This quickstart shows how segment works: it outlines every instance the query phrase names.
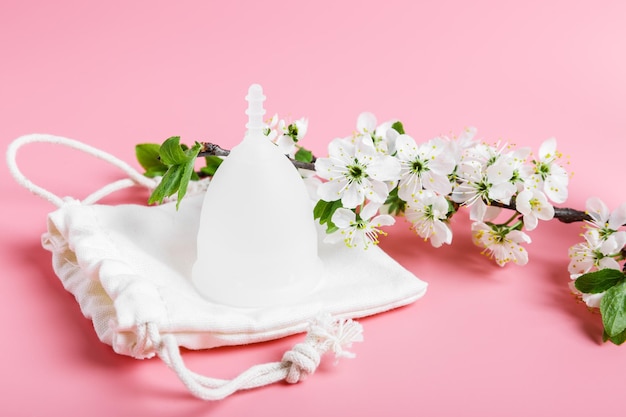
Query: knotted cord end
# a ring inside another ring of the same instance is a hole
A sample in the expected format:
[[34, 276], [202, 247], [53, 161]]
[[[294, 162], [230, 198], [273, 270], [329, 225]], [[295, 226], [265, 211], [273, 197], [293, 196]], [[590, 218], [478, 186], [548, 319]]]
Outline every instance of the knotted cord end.
[[296, 345], [283, 356], [282, 363], [289, 368], [285, 380], [290, 383], [298, 382], [316, 370], [321, 360], [321, 356], [330, 351], [335, 354], [335, 365], [341, 357], [354, 358], [355, 354], [344, 349], [351, 347], [353, 342], [363, 341], [362, 328], [361, 324], [349, 319], [333, 319], [330, 314], [324, 314], [319, 316], [310, 324], [305, 341]]

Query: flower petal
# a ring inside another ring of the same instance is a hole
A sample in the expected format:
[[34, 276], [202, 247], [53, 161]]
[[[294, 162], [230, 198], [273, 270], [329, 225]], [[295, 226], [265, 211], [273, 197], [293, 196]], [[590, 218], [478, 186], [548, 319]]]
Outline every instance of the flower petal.
[[610, 216], [609, 209], [603, 201], [596, 197], [590, 197], [586, 203], [586, 210], [596, 224], [601, 227], [606, 223]]
[[352, 141], [344, 138], [337, 138], [329, 143], [328, 148], [328, 152], [329, 158], [334, 159], [338, 161], [342, 161], [344, 165], [353, 161], [356, 150], [355, 151], [355, 146]]
[[343, 179], [334, 180], [322, 183], [318, 188], [318, 195], [322, 200], [327, 201], [334, 201], [339, 200], [342, 196], [343, 191], [347, 185], [347, 180]]
[[344, 229], [350, 227], [351, 224], [355, 222], [356, 216], [354, 212], [345, 208], [338, 208], [333, 214], [331, 221], [338, 227]]
[[282, 135], [277, 139], [276, 143], [280, 152], [286, 155], [288, 155], [292, 153], [295, 149], [295, 143], [292, 138], [286, 135]]
[[423, 176], [422, 183], [424, 188], [429, 190], [434, 191], [442, 195], [448, 195], [452, 190], [452, 185], [449, 180], [447, 176], [441, 175], [433, 171], [426, 171]]
[[531, 243], [531, 238], [525, 233], [518, 230], [511, 230], [507, 235], [507, 237], [516, 243]]
[[545, 181], [543, 190], [548, 197], [549, 198], [556, 203], [561, 203], [565, 202], [568, 196], [568, 191], [566, 182], [565, 185], [553, 176], [549, 176]]
[[449, 207], [447, 200], [443, 196], [439, 195], [432, 194], [432, 198], [428, 199], [431, 201], [433, 214], [438, 218], [442, 219], [446, 217]]
[[344, 207], [349, 208], [355, 208], [359, 205], [363, 203], [364, 199], [364, 191], [362, 186], [358, 184], [353, 182], [346, 187], [341, 198], [342, 203]]
[[592, 294], [584, 294], [582, 295], [582, 299], [586, 304], [588, 307], [595, 308], [600, 308], [600, 302], [604, 295], [604, 292], [600, 293]]
[[395, 218], [390, 215], [385, 214], [381, 214], [373, 218], [371, 222], [375, 227], [388, 226], [395, 224]]
[[396, 139], [395, 144], [397, 152], [397, 157], [402, 160], [411, 161], [416, 158], [418, 149], [417, 145], [415, 141], [411, 136], [404, 134], [399, 134]]
[[381, 205], [380, 203], [372, 202], [370, 202], [364, 206], [359, 215], [362, 219], [367, 221], [368, 220], [372, 218], [377, 212]]
[[332, 159], [328, 158], [318, 158], [315, 162], [315, 169], [317, 173], [321, 178], [328, 179], [332, 179], [337, 173], [337, 167], [335, 163]]
[[478, 198], [471, 206], [470, 209], [470, 219], [474, 221], [482, 222], [483, 218], [484, 219], [487, 208], [487, 206], [482, 199]]
[[515, 185], [509, 182], [504, 182], [504, 183], [493, 185], [489, 190], [488, 196], [491, 200], [495, 200], [503, 203], [508, 204], [511, 198], [515, 194], [516, 190]]
[[368, 189], [368, 196], [367, 194], [368, 199], [374, 202], [380, 203], [384, 203], [388, 196], [389, 192], [387, 185], [383, 182], [373, 180], [370, 183]]
[[517, 211], [523, 215], [527, 215], [531, 213], [532, 209], [530, 202], [531, 198], [533, 197], [533, 193], [529, 190], [525, 190], [517, 194], [516, 201], [516, 205]]
[[614, 210], [611, 214], [609, 218], [609, 227], [613, 230], [617, 230], [622, 226], [626, 224], [626, 203], [622, 203], [616, 210]]
[[421, 189], [421, 182], [418, 176], [413, 174], [409, 174], [400, 180], [398, 187], [398, 195], [402, 200], [407, 201], [411, 201], [414, 197]]
[[367, 170], [368, 175], [374, 179], [380, 181], [396, 181], [400, 177], [401, 165], [398, 159], [388, 155], [382, 155], [375, 159], [368, 165]]
[[432, 246], [437, 248], [442, 246], [444, 243], [451, 244], [452, 240], [452, 232], [448, 226], [444, 223], [440, 221], [434, 221], [433, 224], [433, 231], [430, 237], [430, 241]]
[[551, 138], [541, 143], [539, 150], [539, 156], [542, 161], [546, 161], [546, 160], [554, 158], [556, 154], [557, 143], [555, 138]]
[[600, 269], [610, 269], [621, 270], [621, 268], [619, 264], [614, 258], [609, 257], [605, 257], [601, 259], [600, 259], [598, 263], [598, 265]]
[[537, 227], [538, 223], [538, 219], [537, 216], [533, 213], [528, 213], [523, 216], [524, 227], [529, 231], [533, 230]]
[[296, 125], [298, 131], [297, 135], [297, 139], [300, 140], [306, 135], [308, 128], [308, 119], [306, 118], [302, 118], [297, 120], [293, 123]]
[[483, 216], [482, 221], [492, 221], [496, 219], [501, 212], [502, 208], [491, 205], [487, 205]]
[[357, 121], [357, 131], [361, 133], [367, 133], [365, 132], [373, 133], [376, 128], [377, 120], [374, 114], [370, 112], [363, 112], [358, 116]]

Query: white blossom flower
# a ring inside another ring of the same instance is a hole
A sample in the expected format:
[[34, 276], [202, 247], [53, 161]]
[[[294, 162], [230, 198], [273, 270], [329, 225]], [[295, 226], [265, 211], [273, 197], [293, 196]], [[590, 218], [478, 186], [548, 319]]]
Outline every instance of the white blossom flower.
[[357, 119], [357, 135], [369, 135], [372, 139], [376, 149], [384, 154], [392, 155], [396, 150], [396, 140], [400, 133], [391, 127], [396, 121], [390, 121], [377, 125], [377, 120], [374, 114], [367, 112], [362, 112]]
[[304, 118], [301, 118], [287, 125], [283, 122], [281, 135], [276, 139], [276, 143], [280, 151], [284, 154], [292, 156], [294, 155], [297, 149], [296, 144], [305, 136], [308, 129], [308, 119]]
[[400, 181], [398, 187], [398, 195], [402, 200], [409, 201], [422, 189], [431, 190], [443, 195], [449, 194], [452, 190], [452, 186], [448, 177], [453, 171], [455, 167], [455, 161], [446, 153], [447, 143], [438, 137], [418, 146], [410, 135], [403, 134], [398, 136], [396, 141], [397, 157], [401, 163]]
[[271, 119], [266, 122], [266, 127], [264, 131], [265, 135], [267, 136], [269, 140], [275, 143], [279, 136], [280, 131], [282, 135], [284, 124], [284, 120], [279, 120], [278, 114], [274, 114]]
[[472, 224], [472, 234], [474, 243], [478, 246], [485, 248], [483, 254], [495, 259], [499, 266], [504, 266], [507, 262], [512, 262], [521, 265], [525, 265], [528, 261], [528, 254], [525, 248], [523, 248], [519, 243], [531, 243], [530, 237], [524, 233], [518, 230], [511, 230], [505, 227], [491, 226], [481, 222], [476, 222]]
[[579, 295], [584, 302], [590, 307], [598, 308], [605, 293], [588, 294], [578, 291], [574, 285], [575, 280], [583, 274], [597, 270], [608, 269], [623, 270], [618, 260], [623, 260], [622, 251], [626, 244], [626, 232], [619, 230], [626, 221], [626, 203], [619, 206], [615, 211], [611, 212], [602, 200], [594, 197], [587, 200], [586, 210], [591, 219], [588, 223], [588, 229], [583, 235], [585, 241], [572, 246], [569, 250], [570, 261], [567, 267], [573, 280], [570, 286], [573, 293]]
[[[615, 211], [611, 212], [609, 210], [605, 203], [598, 198], [592, 197], [587, 200], [586, 207], [586, 211], [592, 219], [591, 224], [599, 229], [601, 236], [605, 239], [611, 236], [626, 234], [626, 232], [619, 231], [620, 227], [626, 224], [626, 203], [621, 204]], [[620, 241], [625, 238], [619, 237]]]
[[563, 155], [556, 148], [557, 144], [555, 138], [551, 138], [542, 143], [539, 149], [539, 160], [534, 160], [534, 172], [527, 183], [528, 189], [532, 186], [539, 188], [553, 201], [557, 203], [563, 203], [567, 199], [568, 193], [567, 189], [569, 178], [566, 170], [555, 162]]
[[593, 269], [603, 269], [608, 268], [621, 270], [620, 264], [615, 258], [621, 258], [621, 253], [626, 245], [626, 232], [618, 229], [626, 222], [626, 203], [619, 206], [615, 211], [611, 213], [605, 203], [595, 197], [587, 200], [586, 211], [592, 220], [588, 222], [588, 229], [583, 235], [585, 241], [572, 246], [569, 250], [570, 261], [568, 267], [569, 272], [574, 276], [589, 272]]
[[373, 203], [368, 203], [363, 207], [358, 215], [352, 210], [344, 208], [338, 208], [334, 213], [331, 220], [338, 228], [338, 230], [326, 236], [324, 241], [328, 243], [335, 243], [343, 240], [348, 247], [360, 247], [367, 249], [370, 244], [379, 244], [378, 234], [386, 235], [386, 233], [380, 230], [379, 227], [392, 225], [396, 222], [392, 216], [385, 214], [375, 216], [381, 204]]
[[529, 178], [530, 178], [533, 173], [533, 169], [530, 165], [526, 163], [528, 157], [531, 153], [531, 148], [529, 147], [516, 149], [506, 155], [506, 160], [511, 166], [513, 170], [512, 176], [510, 182], [516, 185], [516, 189], [520, 192], [524, 190]]
[[519, 193], [516, 198], [516, 205], [517, 211], [523, 215], [523, 222], [527, 230], [533, 230], [537, 225], [539, 220], [551, 220], [554, 216], [554, 207], [548, 202], [547, 198], [543, 192], [536, 189], [531, 190], [525, 190]]
[[457, 176], [461, 183], [454, 188], [451, 197], [453, 201], [470, 206], [470, 219], [477, 221], [484, 221], [488, 205], [491, 201], [498, 201], [507, 205], [516, 191], [516, 186], [509, 181], [513, 173], [513, 168], [507, 163], [498, 161], [484, 169], [483, 164], [476, 160], [469, 160], [460, 164], [457, 171]]
[[456, 164], [460, 163], [462, 155], [467, 152], [467, 150], [479, 144], [474, 140], [477, 130], [475, 127], [466, 127], [461, 134], [457, 137], [451, 138], [444, 136], [443, 138], [447, 143], [447, 154], [454, 160]]
[[[595, 227], [601, 240], [600, 249], [601, 253], [608, 257], [615, 258], [622, 257], [621, 253], [626, 245], [626, 231], [620, 229], [626, 222], [626, 203], [621, 204], [617, 209], [612, 212], [609, 211], [607, 206], [599, 198], [589, 198], [586, 204], [586, 210], [588, 214], [592, 219], [590, 226]], [[619, 269], [614, 264], [613, 269]]]
[[605, 293], [605, 292], [589, 294], [587, 293], [583, 293], [575, 287], [575, 277], [574, 280], [569, 282], [569, 287], [571, 292], [581, 298], [586, 305], [591, 308], [600, 308], [600, 303]]
[[444, 197], [429, 190], [421, 190], [416, 194], [412, 200], [407, 202], [407, 206], [405, 212], [405, 217], [412, 225], [412, 229], [421, 237], [425, 240], [429, 239], [433, 247], [441, 247], [444, 243], [451, 244], [452, 238], [452, 232], [448, 225], [444, 222], [447, 218], [448, 206], [448, 202]]
[[289, 124], [284, 119], [279, 119], [278, 114], [274, 114], [266, 123], [264, 133], [270, 141], [274, 142], [282, 153], [293, 158], [297, 150], [296, 144], [305, 136], [308, 129], [308, 119], [304, 118], [301, 118]]
[[569, 249], [570, 261], [568, 268], [572, 280], [569, 286], [571, 291], [582, 299], [588, 307], [595, 308], [599, 308], [601, 300], [606, 292], [596, 293], [584, 293], [578, 290], [575, 286], [575, 281], [583, 274], [597, 270], [608, 269], [622, 270], [619, 264], [614, 258], [603, 252], [598, 243], [600, 239], [597, 230], [593, 230], [591, 234], [586, 234], [586, 242], [575, 245]]
[[[517, 191], [522, 191], [524, 187], [524, 182], [529, 178], [532, 173], [532, 168], [525, 163], [531, 152], [529, 147], [510, 150], [512, 147], [506, 143], [502, 145], [498, 142], [495, 147], [485, 144], [478, 144], [473, 147], [467, 149], [462, 159], [465, 160], [474, 160], [480, 162], [484, 171], [488, 173], [492, 179], [499, 178], [500, 182], [505, 179], [515, 185]], [[502, 169], [504, 165], [509, 165], [509, 169]], [[508, 190], [513, 190], [510, 186]]]
[[620, 269], [619, 263], [613, 257], [623, 248], [624, 244], [622, 241], [620, 246], [618, 241], [614, 239], [607, 240], [602, 237], [599, 229], [589, 229], [583, 236], [585, 241], [572, 246], [569, 250], [570, 261], [568, 265], [568, 269], [569, 273], [575, 276], [590, 272], [593, 268], [602, 269], [608, 268], [613, 269]]
[[590, 294], [582, 293], [581, 297], [588, 307], [595, 308], [600, 308], [600, 303], [605, 293], [606, 292], [600, 292], [602, 293], [598, 293]]
[[478, 143], [475, 145], [466, 149], [466, 151], [463, 155], [463, 160], [469, 160], [478, 161], [485, 169], [493, 164], [500, 159], [504, 151], [509, 147], [505, 143], [502, 147], [499, 142], [494, 146], [488, 145], [485, 143]]
[[370, 136], [365, 135], [354, 138], [354, 142], [349, 139], [335, 139], [329, 145], [329, 158], [318, 158], [315, 164], [317, 175], [329, 181], [322, 183], [318, 189], [318, 196], [325, 201], [335, 201], [340, 199], [345, 208], [355, 208], [367, 199], [377, 203], [384, 203], [389, 193], [389, 187], [386, 181], [397, 181], [400, 171], [400, 163], [396, 158], [377, 152]]
[[377, 118], [373, 113], [369, 112], [362, 112], [357, 118], [357, 132], [361, 134], [368, 134], [372, 135], [375, 132], [377, 124]]

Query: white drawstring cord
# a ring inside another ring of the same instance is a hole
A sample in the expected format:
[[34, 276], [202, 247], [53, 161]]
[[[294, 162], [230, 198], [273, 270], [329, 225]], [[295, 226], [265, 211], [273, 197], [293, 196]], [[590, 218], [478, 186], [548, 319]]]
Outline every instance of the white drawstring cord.
[[49, 143], [63, 145], [86, 153], [108, 162], [117, 167], [127, 174], [129, 178], [123, 179], [107, 185], [93, 193], [84, 200], [88, 204], [93, 203], [113, 192], [136, 185], [140, 185], [150, 189], [156, 188], [156, 181], [144, 176], [125, 162], [116, 157], [101, 150], [72, 139], [46, 134], [30, 134], [18, 138], [11, 143], [7, 150], [7, 163], [10, 172], [19, 184], [33, 193], [43, 198], [58, 207], [63, 206], [67, 201], [42, 187], [31, 182], [20, 170], [17, 163], [17, 153], [19, 149], [25, 145], [35, 143]]
[[182, 382], [194, 396], [206, 400], [217, 400], [222, 399], [240, 390], [255, 388], [267, 385], [284, 380], [289, 383], [296, 383], [315, 372], [321, 360], [321, 356], [330, 351], [334, 352], [336, 361], [341, 357], [355, 357], [343, 349], [351, 346], [353, 342], [362, 341], [362, 325], [352, 320], [333, 320], [328, 313], [317, 318], [310, 326], [305, 341], [297, 344], [290, 350], [285, 353], [281, 361], [253, 366], [233, 379], [229, 380], [210, 378], [191, 371], [185, 366], [175, 336], [171, 334], [160, 335], [157, 326], [151, 323], [146, 324], [144, 329], [138, 329], [137, 335], [141, 338], [148, 338], [150, 342], [138, 340], [137, 348], [147, 348], [156, 350], [157, 354], [170, 368], [174, 370]]

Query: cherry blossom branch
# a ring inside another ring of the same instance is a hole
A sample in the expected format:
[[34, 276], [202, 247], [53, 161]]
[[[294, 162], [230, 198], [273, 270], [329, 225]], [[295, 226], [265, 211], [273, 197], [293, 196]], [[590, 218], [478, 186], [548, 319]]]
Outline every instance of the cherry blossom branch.
[[[230, 154], [230, 150], [225, 149], [216, 144], [211, 143], [207, 142], [200, 142], [201, 148], [198, 157], [214, 156], [225, 157]], [[296, 168], [309, 170], [311, 171], [315, 171], [315, 163], [314, 165], [315, 158], [313, 158], [313, 162], [309, 163], [300, 161], [290, 158], [288, 158]]]
[[[394, 224], [393, 213], [404, 215], [415, 232], [436, 247], [452, 243], [452, 232], [447, 221], [462, 206], [469, 208], [473, 242], [501, 266], [511, 262], [521, 265], [528, 263], [528, 254], [523, 245], [532, 241], [525, 232], [536, 228], [539, 220], [556, 219], [563, 223], [586, 222], [584, 240], [569, 248], [568, 271], [572, 280], [570, 287], [589, 307], [600, 308], [604, 326], [604, 339], [619, 345], [626, 342], [626, 263], [626, 231], [618, 229], [626, 226], [626, 202], [611, 212], [599, 198], [588, 198], [585, 211], [564, 207], [554, 207], [551, 203], [564, 203], [567, 197], [568, 173], [558, 162], [562, 155], [556, 148], [556, 139], [550, 138], [542, 143], [537, 156], [529, 160], [530, 148], [512, 149], [507, 146], [493, 146], [473, 140], [477, 129], [467, 128], [456, 138], [438, 137], [418, 145], [399, 121], [377, 124], [373, 114], [362, 112], [357, 121], [357, 131], [349, 137], [335, 139], [327, 157], [316, 159], [311, 152], [299, 144], [307, 129], [307, 120], [303, 118], [289, 124], [273, 116], [264, 134], [295, 167], [313, 172], [317, 177], [302, 173], [320, 198], [313, 209], [314, 218], [326, 227], [325, 243], [344, 241], [347, 246], [367, 248], [369, 244], [378, 244], [379, 227]], [[178, 137], [172, 137], [161, 145], [143, 144], [137, 146], [137, 158], [149, 175], [163, 177], [149, 202], [158, 202], [178, 191], [178, 202], [183, 197], [189, 178], [180, 174], [189, 171], [198, 156], [207, 158], [206, 163], [196, 174], [200, 177], [214, 175], [223, 159], [232, 152], [210, 142], [196, 142], [192, 148], [181, 146]], [[487, 213], [488, 206], [511, 210], [510, 218], [502, 224], [486, 221], [493, 213]], [[388, 212], [377, 214], [384, 203]]]
[[[308, 122], [304, 117], [289, 124], [275, 116], [267, 122], [266, 136], [295, 167], [315, 173], [316, 177], [302, 173], [308, 186], [320, 197], [313, 210], [314, 218], [326, 227], [325, 243], [345, 242], [346, 246], [367, 248], [369, 244], [378, 244], [379, 227], [395, 224], [392, 214], [404, 215], [416, 233], [436, 247], [451, 243], [453, 235], [447, 220], [463, 206], [469, 208], [473, 242], [501, 266], [511, 262], [521, 265], [528, 263], [528, 254], [523, 245], [532, 241], [525, 232], [535, 229], [540, 221], [555, 219], [563, 223], [586, 222], [584, 240], [569, 248], [569, 270], [572, 291], [590, 307], [600, 309], [604, 325], [604, 338], [616, 344], [626, 343], [626, 263], [626, 231], [618, 229], [626, 226], [626, 202], [612, 212], [597, 198], [588, 198], [585, 211], [564, 207], [555, 207], [552, 203], [566, 203], [569, 175], [558, 161], [562, 156], [553, 137], [540, 144], [537, 156], [529, 160], [531, 148], [514, 149], [499, 143], [493, 146], [474, 140], [476, 129], [469, 126], [457, 137], [437, 137], [419, 145], [405, 130], [401, 122], [391, 121], [378, 125], [374, 115], [366, 112], [359, 115], [355, 132], [351, 136], [335, 139], [329, 147], [329, 157], [316, 159], [311, 152], [299, 144], [307, 130]], [[151, 175], [161, 174], [170, 194], [177, 190], [170, 184], [179, 178], [181, 169], [188, 170], [196, 156], [207, 157], [207, 165], [196, 174], [212, 176], [230, 151], [210, 142], [196, 142], [193, 148], [180, 150], [177, 136], [160, 147], [148, 144], [137, 153], [140, 161]], [[486, 212], [489, 207], [511, 210], [508, 221], [497, 223], [488, 220], [495, 212]], [[154, 159], [155, 153], [168, 160]], [[383, 204], [387, 212], [378, 213]]]
[[[570, 223], [586, 221], [592, 221], [592, 219], [586, 212], [571, 208], [563, 207], [554, 207], [554, 218], [564, 223]], [[513, 200], [510, 204], [504, 204], [493, 200], [490, 204], [495, 207], [499, 207], [515, 211], [517, 211], [516, 205]]]
[[[587, 221], [591, 221], [592, 219], [586, 212], [568, 207], [554, 207], [554, 218], [564, 223], [570, 223]], [[225, 157], [230, 154], [230, 150], [225, 149], [216, 144], [207, 142], [201, 142], [201, 147], [198, 157], [215, 156]], [[289, 159], [295, 167], [308, 170], [315, 171], [315, 164], [298, 161], [291, 158]], [[513, 200], [509, 205], [495, 201], [490, 202], [491, 206], [499, 207], [515, 211], [517, 211], [516, 205]]]

